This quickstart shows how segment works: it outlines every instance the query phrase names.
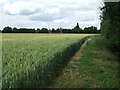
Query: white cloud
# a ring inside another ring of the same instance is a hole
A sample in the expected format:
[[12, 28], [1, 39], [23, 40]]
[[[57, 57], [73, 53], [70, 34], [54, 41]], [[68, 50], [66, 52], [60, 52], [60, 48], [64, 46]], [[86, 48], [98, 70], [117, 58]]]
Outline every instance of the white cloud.
[[[31, 27], [41, 27], [48, 26], [47, 23], [48, 23], [53, 27], [61, 27], [72, 28], [78, 22], [80, 23], [81, 27], [89, 26], [89, 25], [93, 24], [97, 26], [99, 26], [100, 20], [98, 19], [99, 17], [99, 7], [100, 5], [99, 0], [62, 0], [0, 0], [0, 8], [1, 14], [0, 16], [4, 16], [5, 17], [1, 18], [0, 19], [1, 20], [5, 22], [0, 23], [2, 26], [8, 25], [20, 27], [20, 26], [26, 27], [24, 26]], [[94, 22], [96, 23], [91, 23]]]
[[58, 8], [44, 8], [41, 12], [37, 13], [35, 13], [35, 14], [30, 16], [30, 19], [36, 21], [46, 21], [44, 22], [49, 21], [53, 21], [53, 20], [62, 18], [62, 15], [60, 13]]
[[53, 21], [55, 23], [67, 23], [69, 22], [63, 19], [58, 19]]
[[43, 4], [39, 4], [32, 1], [27, 2], [29, 1], [15, 1], [17, 2], [9, 3], [5, 4], [3, 8], [4, 8], [4, 10], [7, 14], [16, 15], [20, 15], [18, 14], [23, 15], [30, 15], [36, 13], [41, 10], [44, 6]]

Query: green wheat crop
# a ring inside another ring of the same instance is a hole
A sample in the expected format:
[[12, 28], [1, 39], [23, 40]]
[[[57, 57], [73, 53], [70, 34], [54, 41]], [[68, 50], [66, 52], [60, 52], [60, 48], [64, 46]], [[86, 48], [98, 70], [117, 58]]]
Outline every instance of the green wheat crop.
[[2, 71], [2, 82], [3, 88], [22, 88], [43, 87], [44, 85], [49, 83], [50, 79], [51, 78], [55, 75], [58, 67], [66, 61], [68, 57], [70, 57], [75, 51], [79, 49], [80, 45], [84, 42], [87, 37], [88, 36], [92, 36], [88, 34], [2, 34], [3, 38], [2, 39], [2, 60], [3, 66]]

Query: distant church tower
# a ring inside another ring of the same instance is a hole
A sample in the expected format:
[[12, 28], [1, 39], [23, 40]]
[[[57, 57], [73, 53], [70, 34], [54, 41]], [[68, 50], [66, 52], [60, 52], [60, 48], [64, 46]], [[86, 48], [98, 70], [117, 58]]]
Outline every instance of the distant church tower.
[[80, 28], [79, 25], [79, 24], [78, 22], [76, 27], [79, 28]]

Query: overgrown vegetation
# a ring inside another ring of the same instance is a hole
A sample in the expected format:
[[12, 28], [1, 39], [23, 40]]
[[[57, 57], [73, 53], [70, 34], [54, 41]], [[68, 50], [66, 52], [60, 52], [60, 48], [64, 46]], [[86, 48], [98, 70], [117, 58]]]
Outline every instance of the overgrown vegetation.
[[104, 2], [104, 6], [105, 7], [101, 8], [102, 12], [101, 19], [102, 23], [101, 24], [101, 34], [103, 39], [103, 43], [105, 43], [105, 47], [106, 47], [110, 50], [117, 53], [120, 53], [120, 11], [119, 13], [120, 9], [120, 2]]
[[77, 34], [53, 34], [3, 34], [2, 45], [3, 45], [2, 52], [3, 69], [2, 82], [3, 88], [37, 88], [46, 86], [57, 74], [58, 68], [66, 62], [71, 55], [77, 50], [78, 50], [80, 45], [91, 35], [87, 34], [83, 35]]

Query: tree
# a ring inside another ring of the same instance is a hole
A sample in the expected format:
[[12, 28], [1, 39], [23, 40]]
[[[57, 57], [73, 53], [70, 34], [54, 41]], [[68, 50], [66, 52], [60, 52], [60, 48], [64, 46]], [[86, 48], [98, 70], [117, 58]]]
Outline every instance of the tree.
[[56, 30], [56, 33], [60, 33], [60, 29], [58, 27]]
[[105, 5], [102, 9], [101, 7], [102, 12], [101, 19], [101, 34], [103, 37], [105, 41], [104, 43], [106, 44], [106, 47], [112, 51], [116, 52], [120, 52], [120, 39], [119, 41], [120, 35], [120, 2], [104, 2], [104, 6]]
[[55, 29], [53, 27], [52, 29], [52, 33], [55, 33]]
[[42, 31], [38, 28], [37, 27], [36, 33], [40, 33]]
[[16, 27], [13, 28], [13, 33], [17, 33], [18, 31]]
[[84, 29], [84, 33], [98, 33], [97, 27], [93, 26], [89, 27], [85, 27]]
[[62, 29], [62, 33], [72, 33], [72, 29]]
[[48, 33], [48, 29], [46, 28], [42, 28], [41, 31], [41, 33]]
[[4, 28], [2, 32], [3, 33], [12, 33], [12, 28], [8, 26]]

